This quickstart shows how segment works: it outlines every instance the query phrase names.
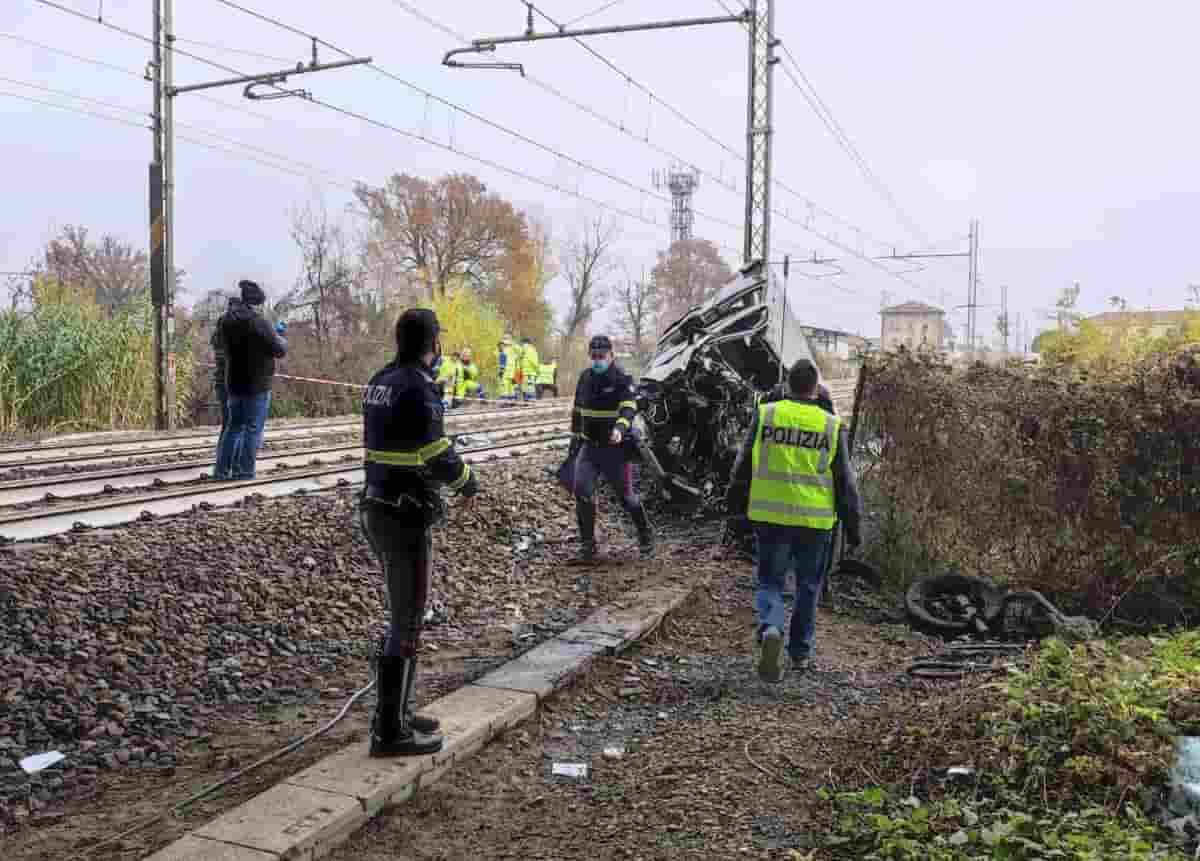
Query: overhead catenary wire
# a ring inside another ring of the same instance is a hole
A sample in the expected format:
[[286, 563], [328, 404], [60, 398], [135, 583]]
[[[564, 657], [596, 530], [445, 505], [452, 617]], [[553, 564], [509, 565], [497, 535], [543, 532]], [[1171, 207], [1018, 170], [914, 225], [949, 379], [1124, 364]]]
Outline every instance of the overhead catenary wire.
[[[574, 41], [631, 84], [648, 93], [651, 97], [704, 136], [738, 159], [745, 161], [745, 156], [722, 142], [711, 133], [683, 115], [678, 109], [658, 98], [654, 93], [621, 69], [581, 39], [575, 37]], [[907, 278], [834, 238], [790, 217], [790, 215], [773, 208], [771, 213], [785, 219], [813, 235], [890, 276], [914, 287], [919, 286]], [[533, 3], [528, 3], [529, 8], [555, 27], [563, 30], [563, 25]], [[808, 205], [817, 208], [812, 200], [791, 188], [776, 178], [773, 184], [801, 199]], [[864, 231], [847, 223], [851, 228], [861, 235], [870, 236]], [[889, 244], [872, 237], [875, 242], [882, 245]], [[526, 5], [526, 0], [517, 0], [521, 5]]]
[[[0, 38], [10, 39], [48, 52], [71, 58], [80, 62], [119, 73], [142, 81], [146, 79], [144, 73], [100, 60], [75, 53], [12, 33], [0, 33]], [[196, 97], [225, 109], [240, 112], [267, 122], [276, 122], [276, 119], [242, 105], [228, 103], [204, 93], [197, 93]]]
[[798, 63], [787, 45], [783, 43], [781, 47], [791, 66], [781, 64], [785, 73], [800, 92], [823, 123], [858, 167], [868, 181], [886, 201], [909, 231], [923, 243], [928, 244], [929, 238], [909, 215], [900, 207], [891, 191], [871, 168]]
[[[642, 215], [620, 206], [503, 164], [492, 159], [472, 153], [450, 144], [444, 144], [425, 135], [406, 130], [356, 111], [311, 97], [309, 102], [369, 124], [446, 151], [522, 180], [583, 201], [616, 214], [656, 227], [660, 225]], [[152, 44], [153, 40], [141, 34], [107, 22], [98, 21], [52, 0], [36, 0], [42, 4], [106, 27], [129, 37]], [[235, 75], [244, 75], [240, 70], [193, 53], [175, 48], [176, 52], [202, 63]], [[698, 215], [730, 228], [740, 230], [742, 226], [698, 210]], [[651, 190], [622, 181], [641, 194], [666, 200]], [[581, 161], [561, 153], [558, 154], [587, 169], [604, 173]], [[833, 282], [835, 288], [851, 294], [860, 293]], [[727, 244], [719, 243], [723, 249], [737, 253], [737, 249]], [[321, 42], [339, 53], [346, 53], [330, 43]], [[295, 32], [306, 35], [302, 30], [282, 25]], [[816, 277], [800, 271], [803, 277], [812, 278]], [[803, 259], [801, 254], [797, 259], [798, 264]]]
[[[201, 126], [178, 121], [179, 126], [223, 141], [229, 144], [304, 168], [312, 173], [336, 180], [337, 186], [353, 191], [362, 180], [353, 180], [339, 176], [321, 167], [280, 154], [274, 151], [228, 137]], [[122, 111], [138, 115], [145, 115], [141, 110], [117, 103], [100, 100], [78, 94], [70, 91], [62, 90], [35, 83], [0, 76], [0, 82], [21, 86], [115, 110]], [[190, 142], [196, 142], [194, 138], [182, 137]]]
[[[841, 243], [835, 238], [795, 219], [787, 212], [773, 209], [772, 213], [792, 223], [830, 245], [846, 252], [891, 277], [896, 278], [909, 286], [919, 286], [899, 273]], [[865, 231], [817, 204], [809, 198], [775, 179], [773, 183], [803, 201], [809, 208], [824, 215], [882, 246], [894, 248], [894, 243], [889, 243], [871, 236]], [[462, 42], [470, 41], [467, 37], [415, 8], [404, 0], [390, 0], [395, 4], [432, 27]], [[609, 125], [625, 131], [619, 124], [572, 100], [548, 85], [538, 83], [545, 88]], [[668, 150], [668, 154], [730, 191], [738, 190], [709, 172], [702, 170], [691, 161], [672, 154]], [[554, 26], [559, 26], [557, 22], [535, 6], [535, 10]], [[629, 77], [611, 62], [605, 61], [608, 66], [624, 77]], [[667, 104], [651, 92], [651, 96], [657, 103]], [[597, 53], [580, 40], [575, 39], [592, 53]], [[738, 158], [744, 161], [744, 156], [739, 153], [732, 153]], [[531, 76], [526, 74], [526, 79], [539, 83]], [[733, 249], [733, 254], [741, 254], [739, 250]], [[840, 284], [835, 286], [846, 291]], [[704, 216], [699, 210], [696, 214]], [[731, 246], [722, 246], [728, 250]]]

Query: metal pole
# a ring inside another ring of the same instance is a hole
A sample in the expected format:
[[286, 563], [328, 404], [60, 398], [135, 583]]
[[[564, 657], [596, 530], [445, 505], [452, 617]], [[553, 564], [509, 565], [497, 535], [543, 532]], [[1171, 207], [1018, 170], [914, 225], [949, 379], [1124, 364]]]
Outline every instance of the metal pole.
[[788, 283], [789, 279], [790, 263], [790, 255], [785, 255], [783, 265], [784, 279], [782, 309], [781, 319], [779, 383], [783, 384], [785, 377], [785, 340], [787, 324]]
[[176, 296], [174, 244], [175, 219], [174, 214], [174, 123], [173, 119], [174, 97], [171, 91], [173, 84], [173, 0], [163, 0], [163, 27], [166, 46], [163, 65], [163, 89], [166, 94], [164, 117], [164, 212], [165, 234], [164, 274], [165, 360], [165, 389], [164, 394], [166, 426], [169, 430], [176, 425], [175, 372], [175, 325], [174, 302]]
[[754, 133], [756, 81], [756, 36], [758, 25], [757, 4], [759, 0], [748, 0], [748, 72], [746, 144], [745, 218], [744, 229], [744, 265], [749, 265], [754, 258], [754, 196], [756, 163], [755, 156], [755, 137]]
[[762, 183], [761, 200], [761, 254], [764, 261], [771, 260], [771, 248], [770, 244], [773, 152], [773, 87], [774, 67], [776, 63], [775, 50], [777, 43], [775, 36], [775, 0], [763, 0], [766, 6], [766, 22], [763, 94], [765, 102], [765, 125], [760, 131], [762, 138], [762, 165], [760, 170]]
[[166, 430], [167, 418], [164, 410], [166, 394], [164, 364], [164, 299], [165, 287], [163, 266], [164, 261], [163, 178], [163, 98], [162, 75], [162, 29], [161, 0], [151, 0], [153, 41], [152, 66], [153, 108], [153, 154], [149, 179], [151, 275], [151, 291], [154, 316], [154, 425], [157, 430]]

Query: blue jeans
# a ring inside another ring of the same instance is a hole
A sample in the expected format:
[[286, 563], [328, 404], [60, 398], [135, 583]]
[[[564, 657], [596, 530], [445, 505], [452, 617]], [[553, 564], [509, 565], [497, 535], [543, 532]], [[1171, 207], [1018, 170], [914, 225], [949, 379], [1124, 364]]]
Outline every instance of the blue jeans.
[[271, 400], [270, 391], [252, 395], [230, 395], [228, 400], [229, 424], [228, 432], [224, 433], [219, 443], [217, 462], [214, 473], [219, 476], [229, 475], [235, 480], [253, 479], [256, 474], [256, 456], [262, 440]]
[[788, 571], [794, 571], [796, 578], [796, 592], [787, 645], [788, 654], [794, 659], [802, 659], [811, 655], [815, 633], [815, 618], [829, 557], [830, 532], [813, 539], [811, 532], [760, 523], [756, 528], [758, 539], [757, 573], [758, 583], [755, 600], [760, 632], [768, 626], [784, 630], [787, 610], [782, 596]]
[[217, 453], [217, 462], [214, 466], [213, 475], [214, 479], [223, 480], [229, 478], [231, 464], [227, 462], [222, 465], [220, 459], [220, 455], [225, 445], [225, 441], [229, 434], [230, 425], [229, 404], [229, 398], [226, 386], [222, 383], [215, 383], [214, 388], [216, 397], [220, 406], [221, 418], [220, 432], [218, 437], [216, 449]]

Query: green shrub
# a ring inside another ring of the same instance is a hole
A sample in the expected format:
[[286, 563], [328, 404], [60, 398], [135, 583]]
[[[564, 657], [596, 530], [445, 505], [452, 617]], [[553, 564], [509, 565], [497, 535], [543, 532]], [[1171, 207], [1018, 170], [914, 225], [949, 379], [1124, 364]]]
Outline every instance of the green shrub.
[[[35, 284], [33, 312], [0, 311], [0, 431], [9, 433], [74, 429], [114, 429], [148, 427], [154, 414], [153, 311], [148, 296], [110, 317], [87, 294], [45, 278]], [[187, 402], [194, 373], [190, 347], [185, 343], [178, 346], [176, 366], [176, 418]]]

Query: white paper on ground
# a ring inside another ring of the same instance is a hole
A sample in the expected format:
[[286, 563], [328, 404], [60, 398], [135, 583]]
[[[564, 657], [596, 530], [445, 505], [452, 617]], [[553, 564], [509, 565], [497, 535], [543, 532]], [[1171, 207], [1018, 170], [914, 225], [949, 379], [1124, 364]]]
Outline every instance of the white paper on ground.
[[554, 763], [552, 767], [552, 775], [580, 778], [586, 777], [588, 768], [587, 764], [583, 763]]
[[65, 755], [57, 750], [32, 755], [24, 758], [19, 761], [20, 767], [27, 773], [31, 774], [40, 771], [65, 759]]

